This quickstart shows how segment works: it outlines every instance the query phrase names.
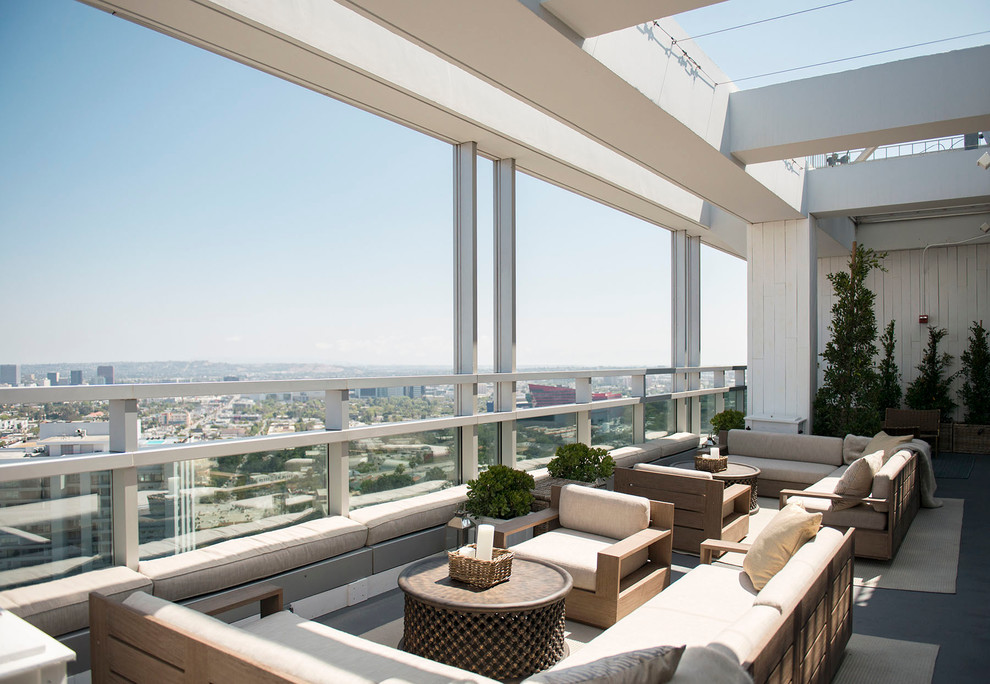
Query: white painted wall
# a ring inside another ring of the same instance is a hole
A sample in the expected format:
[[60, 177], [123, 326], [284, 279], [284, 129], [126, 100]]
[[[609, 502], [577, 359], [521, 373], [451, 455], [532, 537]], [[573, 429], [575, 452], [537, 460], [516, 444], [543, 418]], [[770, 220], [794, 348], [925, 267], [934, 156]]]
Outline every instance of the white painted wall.
[[815, 268], [817, 264], [817, 230], [809, 219], [805, 220], [755, 224], [750, 227], [748, 245], [748, 311], [749, 319], [747, 360], [749, 371], [747, 380], [750, 415], [765, 415], [807, 418], [810, 431], [815, 365], [817, 306]]
[[[925, 293], [921, 291], [922, 249], [891, 251], [883, 262], [886, 272], [872, 271], [866, 283], [876, 294], [875, 309], [879, 332], [891, 319], [895, 320], [896, 360], [902, 375], [902, 386], [906, 388], [918, 375], [916, 368], [928, 339], [928, 327], [918, 323], [919, 314], [928, 313], [930, 325], [947, 328], [948, 332], [941, 345], [942, 350], [955, 356], [952, 371], [959, 370], [959, 357], [966, 346], [972, 321], [982, 319], [985, 326], [990, 325], [990, 240], [989, 243], [928, 249]], [[827, 274], [848, 268], [848, 257], [819, 258], [818, 289], [818, 354], [822, 352], [830, 336], [831, 309], [835, 299]], [[957, 391], [961, 383], [957, 380], [952, 387]], [[817, 382], [821, 382], [822, 374], [819, 368]]]

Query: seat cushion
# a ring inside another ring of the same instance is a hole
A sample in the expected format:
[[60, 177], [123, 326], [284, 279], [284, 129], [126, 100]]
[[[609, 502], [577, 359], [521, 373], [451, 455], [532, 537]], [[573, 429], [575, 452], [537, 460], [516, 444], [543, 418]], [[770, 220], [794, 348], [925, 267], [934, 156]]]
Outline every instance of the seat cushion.
[[[517, 558], [548, 561], [563, 568], [571, 575], [574, 587], [592, 592], [596, 590], [597, 553], [616, 543], [615, 539], [564, 528], [557, 528], [511, 547]], [[623, 575], [628, 574], [645, 564], [649, 552], [645, 549], [633, 555], [624, 565]]]
[[836, 437], [809, 435], [773, 433], [750, 430], [730, 430], [728, 440], [729, 456], [744, 456], [811, 463], [828, 464], [836, 467], [842, 464], [842, 454], [843, 440]]
[[306, 522], [282, 529], [224, 542], [200, 549], [139, 563], [139, 571], [153, 581], [155, 595], [170, 600], [177, 600], [209, 593], [273, 575], [333, 557], [363, 547], [368, 536], [368, 530], [362, 525], [340, 515]]
[[832, 473], [837, 466], [828, 464], [745, 456], [729, 455], [730, 462], [754, 466], [761, 470], [759, 478], [794, 483], [806, 486], [814, 483]]
[[559, 510], [559, 520], [561, 527], [617, 540], [622, 540], [650, 526], [650, 501], [643, 497], [576, 485], [566, 485], [560, 489]]
[[[822, 525], [846, 528], [851, 527], [876, 530], [885, 530], [887, 515], [877, 511], [871, 506], [861, 504], [854, 507], [842, 510], [833, 510], [832, 500], [795, 496], [787, 499], [787, 503], [800, 503], [809, 512], [823, 514]], [[844, 466], [836, 470], [833, 474], [806, 488], [810, 492], [834, 493], [835, 487], [841, 475], [848, 468]]]
[[809, 513], [800, 504], [792, 503], [781, 509], [757, 536], [744, 559], [743, 568], [757, 590], [762, 589], [773, 576], [785, 566], [790, 558], [804, 543], [815, 535], [821, 523], [822, 513]]
[[701, 564], [691, 570], [650, 601], [650, 604], [683, 613], [704, 616], [716, 616], [720, 619], [731, 621], [739, 617], [754, 604], [758, 592], [747, 575], [736, 567], [717, 565]]
[[0, 608], [8, 610], [52, 636], [57, 636], [85, 628], [89, 623], [88, 597], [91, 591], [117, 600], [137, 591], [150, 590], [152, 585], [148, 578], [126, 567], [111, 567], [0, 592]]
[[713, 476], [711, 472], [693, 470], [686, 468], [679, 468], [650, 464], [641, 463], [634, 466], [633, 469], [679, 476], [684, 477], [691, 477], [699, 479], [713, 480]]
[[664, 456], [661, 443], [657, 439], [649, 442], [613, 449], [609, 452], [618, 467], [630, 467], [638, 463], [651, 462], [659, 459]]
[[660, 444], [663, 457], [668, 457], [677, 454], [697, 449], [700, 443], [699, 435], [689, 432], [678, 432], [659, 439]]
[[368, 528], [367, 545], [372, 545], [432, 527], [446, 524], [467, 499], [467, 485], [461, 485], [415, 497], [373, 505], [351, 511], [347, 516], [352, 520]]

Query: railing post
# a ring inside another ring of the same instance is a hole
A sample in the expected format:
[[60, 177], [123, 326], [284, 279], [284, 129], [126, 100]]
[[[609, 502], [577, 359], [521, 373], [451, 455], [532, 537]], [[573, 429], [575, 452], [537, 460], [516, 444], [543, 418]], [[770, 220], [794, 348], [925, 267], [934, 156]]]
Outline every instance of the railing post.
[[[111, 475], [111, 497], [113, 560], [114, 564], [137, 570], [139, 561], [139, 546], [137, 480], [137, 466], [112, 470]], [[136, 399], [110, 400], [110, 451], [118, 453], [138, 451], [138, 412]]]
[[[453, 226], [454, 240], [454, 373], [476, 375], [477, 370], [477, 145], [474, 141], [453, 146], [453, 191], [454, 209]], [[458, 437], [458, 480], [462, 482], [477, 476], [478, 466], [478, 443], [476, 426], [470, 424], [457, 429], [455, 433]], [[455, 385], [455, 415], [460, 416], [475, 415], [477, 399], [477, 381]]]
[[646, 377], [643, 373], [642, 375], [633, 375], [631, 379], [631, 392], [632, 396], [641, 398], [641, 402], [632, 406], [632, 440], [634, 444], [639, 444], [645, 442], [645, 405], [642, 401], [646, 395]]
[[[719, 413], [725, 410], [725, 393], [719, 393], [715, 395], [715, 413]], [[718, 388], [721, 387], [725, 387], [725, 370], [718, 370], [714, 372], [714, 386]]]
[[575, 379], [575, 402], [581, 404], [589, 404], [589, 408], [576, 411], [576, 441], [591, 446], [591, 429], [590, 406], [592, 402], [591, 381], [591, 377], [579, 377]]
[[[349, 442], [340, 442], [328, 443], [327, 485], [328, 489], [328, 515], [345, 516], [349, 513]], [[349, 390], [325, 390], [325, 426], [328, 431], [338, 431], [349, 427]]]
[[[515, 159], [500, 159], [495, 162], [493, 178], [494, 184], [494, 304], [495, 372], [500, 373], [513, 373], [516, 369], [516, 242], [515, 219]], [[516, 452], [517, 432], [515, 420], [503, 420], [497, 424], [498, 463], [514, 468], [516, 464]], [[515, 411], [516, 382], [497, 382], [495, 386], [495, 402], [497, 412]]]

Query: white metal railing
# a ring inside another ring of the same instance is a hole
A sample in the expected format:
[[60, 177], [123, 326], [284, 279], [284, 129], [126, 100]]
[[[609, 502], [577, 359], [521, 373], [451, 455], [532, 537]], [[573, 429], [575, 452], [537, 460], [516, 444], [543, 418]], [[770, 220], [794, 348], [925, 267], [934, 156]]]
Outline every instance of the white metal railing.
[[[16, 459], [0, 463], [0, 483], [111, 471], [112, 490], [110, 512], [113, 529], [113, 562], [135, 568], [138, 560], [138, 468], [301, 447], [327, 446], [327, 501], [329, 514], [346, 515], [349, 509], [348, 442], [492, 424], [514, 425], [521, 420], [574, 413], [578, 441], [591, 442], [591, 412], [632, 406], [632, 441], [645, 442], [645, 406], [654, 402], [673, 401], [678, 429], [700, 433], [700, 398], [714, 395], [716, 412], [723, 409], [726, 392], [745, 389], [745, 366], [712, 366], [680, 368], [631, 368], [530, 372], [288, 380], [0, 388], [0, 404], [28, 404], [81, 401], [108, 401], [110, 405], [110, 453]], [[137, 449], [138, 401], [151, 399], [322, 391], [326, 399], [326, 429], [235, 439], [198, 442]], [[557, 379], [575, 379], [575, 403], [411, 420], [402, 422], [350, 427], [348, 404], [351, 390], [388, 387], [451, 385], [465, 387], [477, 397], [477, 385], [507, 383], [515, 390], [514, 383]], [[631, 377], [632, 396], [593, 401], [590, 382], [595, 377]], [[465, 440], [458, 452], [457, 479], [463, 481], [476, 476], [478, 469], [477, 441]], [[648, 376], [671, 376], [673, 391], [648, 396], [646, 380]], [[515, 466], [514, 439], [509, 453], [502, 452], [501, 462]], [[713, 373], [712, 387], [700, 387], [701, 373]], [[726, 373], [734, 374], [732, 385], [726, 384]]]
[[[853, 163], [881, 160], [953, 150], [966, 149], [966, 141], [963, 135], [879, 146], [872, 148], [862, 148], [824, 154], [819, 154], [806, 157], [806, 170], [847, 165]], [[977, 141], [977, 146], [987, 146], [987, 141], [980, 137]], [[870, 153], [864, 156], [864, 152]]]

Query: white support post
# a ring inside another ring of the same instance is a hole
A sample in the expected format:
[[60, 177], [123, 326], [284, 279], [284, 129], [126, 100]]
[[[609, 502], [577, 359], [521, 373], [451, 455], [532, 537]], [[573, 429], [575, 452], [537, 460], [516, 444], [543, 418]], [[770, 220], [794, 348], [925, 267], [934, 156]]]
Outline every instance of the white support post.
[[738, 387], [742, 386], [746, 384], [746, 370], [734, 370], [734, 381], [733, 386]]
[[590, 409], [584, 410], [579, 410], [576, 414], [576, 441], [591, 446], [591, 429], [590, 406], [592, 402], [591, 381], [591, 377], [579, 377], [575, 379], [575, 403], [584, 404], [588, 404]]
[[[672, 305], [671, 309], [672, 363], [674, 367], [696, 367], [700, 365], [700, 337], [701, 331], [700, 308], [700, 238], [690, 236], [684, 231], [674, 231], [672, 235], [671, 266], [671, 289]], [[696, 433], [700, 432], [700, 398], [691, 398], [690, 414], [686, 400], [676, 400], [677, 430], [689, 430]], [[687, 373], [682, 382], [678, 373], [674, 377], [674, 391], [699, 388], [699, 374]]]
[[[455, 145], [453, 152], [454, 239], [454, 374], [477, 374], [477, 145], [474, 141]], [[475, 425], [458, 428], [459, 478], [461, 482], [476, 477], [478, 469], [478, 444]], [[475, 415], [477, 400], [477, 382], [468, 384], [458, 384], [455, 388], [455, 411], [458, 416]]]
[[[715, 395], [715, 413], [719, 413], [725, 410], [725, 393], [720, 393]], [[725, 387], [725, 371], [714, 371], [714, 387]]]
[[[137, 488], [138, 477], [137, 466], [113, 470], [111, 474], [111, 493], [113, 553], [114, 564], [137, 570], [139, 559], [138, 503]], [[110, 400], [110, 451], [118, 453], [138, 451], [138, 412], [136, 399]]]
[[[632, 440], [634, 444], [639, 444], [645, 442], [645, 405], [641, 403], [633, 405], [632, 428]], [[633, 397], [645, 398], [646, 394], [646, 375], [633, 375], [631, 379], [631, 393]]]
[[[511, 373], [516, 371], [516, 244], [515, 221], [515, 159], [502, 159], [494, 163], [494, 329], [495, 347], [494, 352], [495, 372], [500, 373]], [[499, 423], [497, 442], [499, 463], [512, 467], [516, 466], [516, 420], [506, 420]], [[498, 382], [495, 387], [497, 411], [515, 411], [516, 382]]]
[[[345, 516], [349, 513], [349, 442], [328, 443], [327, 487], [328, 493], [328, 515]], [[325, 426], [327, 431], [338, 431], [349, 427], [349, 390], [325, 390]]]

